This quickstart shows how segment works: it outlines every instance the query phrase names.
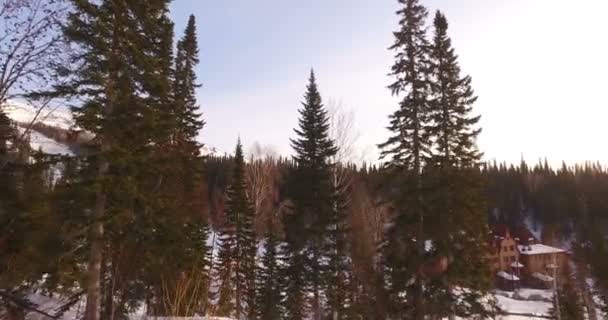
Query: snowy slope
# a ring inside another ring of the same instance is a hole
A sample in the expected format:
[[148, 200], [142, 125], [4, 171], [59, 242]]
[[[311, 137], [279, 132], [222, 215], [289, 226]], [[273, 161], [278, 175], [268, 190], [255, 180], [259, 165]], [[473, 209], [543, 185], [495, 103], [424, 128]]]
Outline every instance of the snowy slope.
[[[53, 155], [63, 155], [72, 156], [75, 154], [73, 152], [66, 144], [60, 143], [48, 137], [37, 131], [31, 130], [29, 133], [30, 146], [32, 150], [37, 151], [41, 151], [46, 154]], [[20, 134], [24, 133], [25, 129], [20, 128]]]
[[40, 113], [34, 106], [25, 103], [14, 101], [8, 101], [3, 110], [12, 120], [22, 125], [29, 125], [35, 117], [36, 123], [40, 123], [52, 127], [67, 130], [74, 126], [74, 121], [69, 110], [66, 110], [62, 108], [50, 107], [44, 108]]
[[[7, 115], [11, 119], [22, 128], [28, 127], [35, 118], [34, 124], [41, 124], [46, 126], [64, 130], [77, 129], [70, 111], [65, 108], [51, 107], [43, 109], [40, 113], [35, 107], [26, 103], [15, 101], [8, 101], [3, 110]], [[31, 135], [31, 146], [33, 150], [37, 150], [42, 149], [43, 153], [51, 154], [72, 155], [73, 153], [66, 144], [58, 142], [33, 129]], [[201, 155], [219, 157], [227, 155], [227, 153], [210, 146], [204, 145], [201, 149]]]
[[[74, 127], [74, 122], [70, 112], [64, 109], [48, 107], [38, 111], [34, 106], [25, 103], [14, 101], [8, 101], [3, 110], [11, 120], [18, 125], [20, 134], [24, 134], [26, 128], [33, 124], [41, 124], [45, 126], [64, 130], [68, 130]], [[37, 151], [41, 150], [44, 153], [54, 155], [75, 155], [65, 143], [59, 142], [32, 128], [26, 136], [29, 137], [31, 149]]]
[[206, 145], [202, 145], [204, 146], [200, 149], [200, 153], [202, 156], [219, 157], [220, 157], [228, 155], [228, 154], [222, 151], [221, 151], [214, 147], [210, 147]]

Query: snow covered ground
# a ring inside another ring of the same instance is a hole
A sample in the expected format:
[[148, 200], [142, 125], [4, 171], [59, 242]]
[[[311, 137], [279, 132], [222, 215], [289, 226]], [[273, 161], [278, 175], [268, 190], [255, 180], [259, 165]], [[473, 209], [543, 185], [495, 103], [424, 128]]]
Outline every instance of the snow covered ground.
[[[604, 302], [601, 298], [597, 293], [597, 290], [595, 286], [595, 280], [591, 278], [586, 278], [585, 281], [591, 291], [593, 295], [592, 298], [596, 306], [596, 313], [600, 319], [608, 319], [608, 315], [604, 314], [601, 309], [602, 308], [604, 307]], [[603, 314], [604, 318], [600, 318]]]
[[[500, 295], [496, 295], [497, 302], [500, 309], [506, 313], [510, 313], [517, 314], [538, 316], [543, 317], [549, 316], [550, 311], [553, 306], [551, 302], [541, 301], [517, 300], [513, 298]], [[505, 319], [511, 319], [510, 317]]]
[[[503, 320], [538, 319], [545, 319], [549, 316], [552, 305], [551, 301], [552, 297], [552, 292], [548, 290], [521, 289], [516, 292], [496, 291], [494, 295], [497, 301], [498, 307], [508, 315], [499, 315], [494, 319]], [[31, 294], [30, 299], [39, 306], [39, 309], [48, 313], [54, 313], [57, 306], [61, 305], [63, 299], [56, 297], [50, 297], [39, 294]], [[169, 319], [222, 320], [231, 320], [233, 319], [217, 317], [177, 318], [164, 317], [154, 318], [145, 316], [145, 310], [143, 309], [129, 316], [129, 320], [149, 320], [156, 319], [160, 320]], [[60, 320], [69, 320], [78, 319], [84, 310], [84, 298], [70, 309], [64, 315]], [[44, 316], [30, 312], [26, 318], [28, 320], [47, 320]]]

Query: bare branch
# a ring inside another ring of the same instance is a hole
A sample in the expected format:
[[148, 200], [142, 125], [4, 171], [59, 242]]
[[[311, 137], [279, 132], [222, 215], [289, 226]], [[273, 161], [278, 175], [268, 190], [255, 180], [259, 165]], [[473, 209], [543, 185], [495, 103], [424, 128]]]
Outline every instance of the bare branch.
[[0, 107], [8, 100], [26, 94], [30, 91], [35, 91], [41, 88], [33, 88], [33, 84], [47, 87], [52, 83], [48, 80], [53, 77], [53, 67], [58, 61], [61, 55], [61, 50], [62, 45], [59, 22], [67, 12], [67, 7], [62, 0], [5, 0], [0, 3], [0, 23], [4, 23], [0, 31]]
[[362, 160], [357, 148], [357, 144], [360, 137], [360, 134], [355, 125], [355, 114], [353, 110], [345, 107], [343, 105], [340, 101], [330, 99], [327, 106], [330, 122], [330, 136], [334, 141], [339, 150], [334, 159], [334, 162], [346, 164], [349, 163], [358, 162]]

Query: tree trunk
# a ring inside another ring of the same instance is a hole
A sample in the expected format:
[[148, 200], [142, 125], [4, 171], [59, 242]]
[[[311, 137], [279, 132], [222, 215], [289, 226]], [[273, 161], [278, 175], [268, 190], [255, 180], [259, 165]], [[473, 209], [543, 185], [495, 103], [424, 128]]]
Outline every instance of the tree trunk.
[[[103, 219], [105, 213], [106, 197], [102, 184], [97, 186], [95, 204], [93, 212], [93, 221], [91, 227], [91, 243], [90, 256], [88, 265], [87, 284], [87, 297], [84, 318], [84, 320], [100, 320], [100, 312], [101, 292], [100, 283], [103, 243], [104, 230]], [[100, 160], [98, 172], [98, 178], [104, 177], [109, 165], [104, 160]]]

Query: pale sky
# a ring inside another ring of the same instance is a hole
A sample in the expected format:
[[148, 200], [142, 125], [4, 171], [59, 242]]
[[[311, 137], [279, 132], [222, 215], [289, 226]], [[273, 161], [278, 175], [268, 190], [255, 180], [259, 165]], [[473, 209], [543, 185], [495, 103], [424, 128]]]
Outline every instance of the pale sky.
[[[273, 146], [284, 155], [291, 154], [289, 139], [293, 134], [310, 67], [314, 67], [324, 101], [335, 100], [354, 110], [360, 135], [359, 148], [371, 160], [378, 158], [375, 145], [385, 140], [389, 114], [397, 108], [397, 101], [386, 87], [392, 80], [387, 74], [393, 62], [392, 53], [387, 50], [393, 40], [392, 32], [397, 29], [397, 0], [311, 0], [304, 2], [277, 0], [201, 0], [197, 1], [173, 0], [172, 15], [176, 23], [176, 36], [180, 36], [188, 15], [193, 12], [197, 17], [201, 64], [197, 73], [204, 86], [199, 91], [199, 101], [207, 124], [199, 138], [206, 144], [231, 153], [239, 135], [246, 147], [255, 142]], [[421, 0], [429, 9], [429, 24], [436, 9], [443, 10], [450, 24], [450, 34], [460, 59], [462, 70], [473, 77], [473, 86], [479, 98], [475, 108], [482, 116], [479, 144], [486, 158], [516, 162], [523, 156], [532, 163], [545, 156], [555, 165], [564, 160], [570, 163], [591, 160], [608, 164], [608, 137], [606, 100], [608, 68], [608, 0]]]

